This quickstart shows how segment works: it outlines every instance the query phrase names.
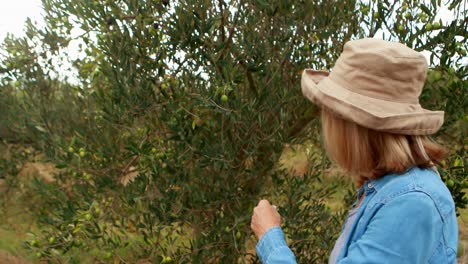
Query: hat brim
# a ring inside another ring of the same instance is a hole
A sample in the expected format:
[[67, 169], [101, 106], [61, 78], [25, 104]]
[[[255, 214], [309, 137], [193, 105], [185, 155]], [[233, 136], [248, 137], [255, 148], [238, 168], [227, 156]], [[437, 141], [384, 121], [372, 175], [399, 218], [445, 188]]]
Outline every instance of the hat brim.
[[423, 108], [418, 104], [413, 104], [393, 102], [369, 97], [358, 93], [353, 92], [341, 86], [330, 77], [328, 72], [309, 69], [304, 69], [301, 79], [301, 86], [304, 96], [314, 103], [318, 105], [329, 109], [342, 118], [356, 123], [364, 127], [396, 134], [417, 135], [425, 135], [432, 134], [438, 131], [443, 124], [444, 116], [444, 111], [431, 111]]

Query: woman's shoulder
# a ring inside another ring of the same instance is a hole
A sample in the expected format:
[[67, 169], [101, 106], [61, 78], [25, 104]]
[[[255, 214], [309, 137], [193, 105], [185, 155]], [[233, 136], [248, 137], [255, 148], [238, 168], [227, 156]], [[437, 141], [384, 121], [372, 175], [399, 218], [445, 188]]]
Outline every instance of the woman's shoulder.
[[[373, 188], [376, 191], [375, 196], [370, 205], [388, 203], [398, 198], [415, 196], [426, 197], [426, 200], [431, 199], [443, 218], [444, 217], [454, 211], [455, 206], [451, 194], [438, 174], [433, 170], [429, 168], [420, 168], [415, 166], [410, 168], [402, 174], [390, 173], [381, 178], [371, 182], [368, 186]], [[417, 199], [411, 202], [418, 202]], [[424, 202], [422, 198], [420, 203]]]
[[449, 190], [444, 183], [441, 178], [436, 172], [429, 168], [422, 168], [414, 167], [412, 175], [415, 187], [415, 191], [424, 192], [433, 199], [442, 215], [446, 215], [451, 213], [455, 208], [454, 200]]

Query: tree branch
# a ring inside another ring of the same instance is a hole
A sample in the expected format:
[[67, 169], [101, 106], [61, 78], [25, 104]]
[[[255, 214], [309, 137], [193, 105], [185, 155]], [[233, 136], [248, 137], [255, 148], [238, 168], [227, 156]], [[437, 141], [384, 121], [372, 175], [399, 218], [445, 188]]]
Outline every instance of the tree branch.
[[288, 138], [291, 138], [296, 136], [304, 129], [306, 125], [316, 118], [318, 118], [318, 116], [320, 108], [317, 108], [316, 110], [309, 115], [305, 117], [299, 119], [296, 124], [293, 125], [288, 134]]

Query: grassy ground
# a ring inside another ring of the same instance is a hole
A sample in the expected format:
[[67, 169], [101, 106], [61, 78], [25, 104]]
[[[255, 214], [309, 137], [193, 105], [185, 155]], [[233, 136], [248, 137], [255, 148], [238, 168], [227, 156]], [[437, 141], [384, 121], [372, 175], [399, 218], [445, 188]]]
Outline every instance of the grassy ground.
[[[0, 204], [5, 205], [0, 207], [0, 263], [37, 263], [38, 259], [35, 256], [22, 246], [23, 241], [30, 239], [29, 233], [39, 231], [34, 224], [31, 214], [23, 210], [24, 206], [14, 197], [14, 193], [9, 192], [9, 199], [5, 199], [0, 192]], [[344, 208], [343, 199], [348, 191], [353, 185], [351, 181], [337, 168], [332, 168], [328, 170], [324, 170], [324, 181], [320, 184], [337, 184], [339, 187], [333, 196], [327, 198], [326, 203], [333, 210], [339, 210]], [[322, 155], [318, 152], [314, 153], [313, 150], [305, 146], [300, 146], [292, 148], [288, 146], [285, 150], [281, 159], [280, 165], [290, 169], [296, 174], [300, 175], [307, 171], [309, 158], [314, 155]], [[459, 225], [459, 263], [468, 263], [468, 209], [460, 210]], [[92, 263], [92, 256], [81, 256], [80, 263]], [[89, 253], [98, 254], [100, 252], [87, 252]], [[77, 251], [77, 255], [82, 254]]]
[[34, 256], [26, 248], [22, 246], [22, 242], [31, 238], [29, 237], [28, 233], [37, 231], [37, 229], [34, 225], [34, 220], [27, 211], [22, 210], [24, 207], [17, 203], [13, 200], [9, 200], [2, 208], [0, 223], [0, 263], [29, 263], [34, 260]]
[[463, 209], [465, 210], [460, 210], [460, 215], [458, 219], [459, 227], [459, 250], [458, 254], [459, 258], [459, 263], [468, 263], [468, 209]]

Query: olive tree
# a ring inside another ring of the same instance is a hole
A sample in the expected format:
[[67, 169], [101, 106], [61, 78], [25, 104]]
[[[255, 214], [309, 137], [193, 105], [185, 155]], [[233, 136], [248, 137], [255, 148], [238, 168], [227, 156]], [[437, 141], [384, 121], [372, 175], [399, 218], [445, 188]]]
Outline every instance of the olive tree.
[[[313, 157], [308, 172], [295, 178], [277, 165], [285, 144], [301, 144], [310, 139], [320, 149], [320, 134], [317, 128], [319, 109], [304, 98], [300, 88], [300, 76], [304, 68], [331, 70], [346, 41], [354, 38], [377, 37], [402, 42], [414, 49], [427, 52], [431, 69], [426, 87], [421, 98], [426, 107], [446, 110], [446, 124], [437, 136], [452, 143], [452, 155], [442, 173], [461, 208], [468, 202], [462, 190], [467, 181], [464, 166], [466, 138], [465, 93], [466, 69], [463, 59], [466, 54], [466, 12], [463, 1], [449, 1], [448, 6], [455, 14], [449, 24], [438, 20], [437, 13], [441, 8], [441, 2], [405, 1], [289, 1], [239, 0], [235, 1], [103, 0], [43, 0], [45, 27], [39, 27], [29, 20], [26, 24], [26, 37], [9, 37], [4, 42], [0, 62], [2, 112], [6, 112], [0, 136], [12, 141], [27, 142], [42, 150], [62, 169], [55, 184], [36, 183], [32, 188], [42, 198], [33, 208], [44, 231], [29, 246], [40, 256], [54, 262], [78, 260], [79, 251], [90, 250], [100, 260], [212, 263], [257, 262], [254, 252], [255, 241], [250, 230], [250, 218], [253, 207], [260, 197], [270, 197], [279, 205], [288, 239], [300, 262], [325, 262], [341, 227], [344, 213], [331, 213], [323, 199], [334, 191], [334, 186], [313, 185], [329, 164], [323, 154]], [[71, 43], [79, 43], [76, 57], [69, 56]]]

